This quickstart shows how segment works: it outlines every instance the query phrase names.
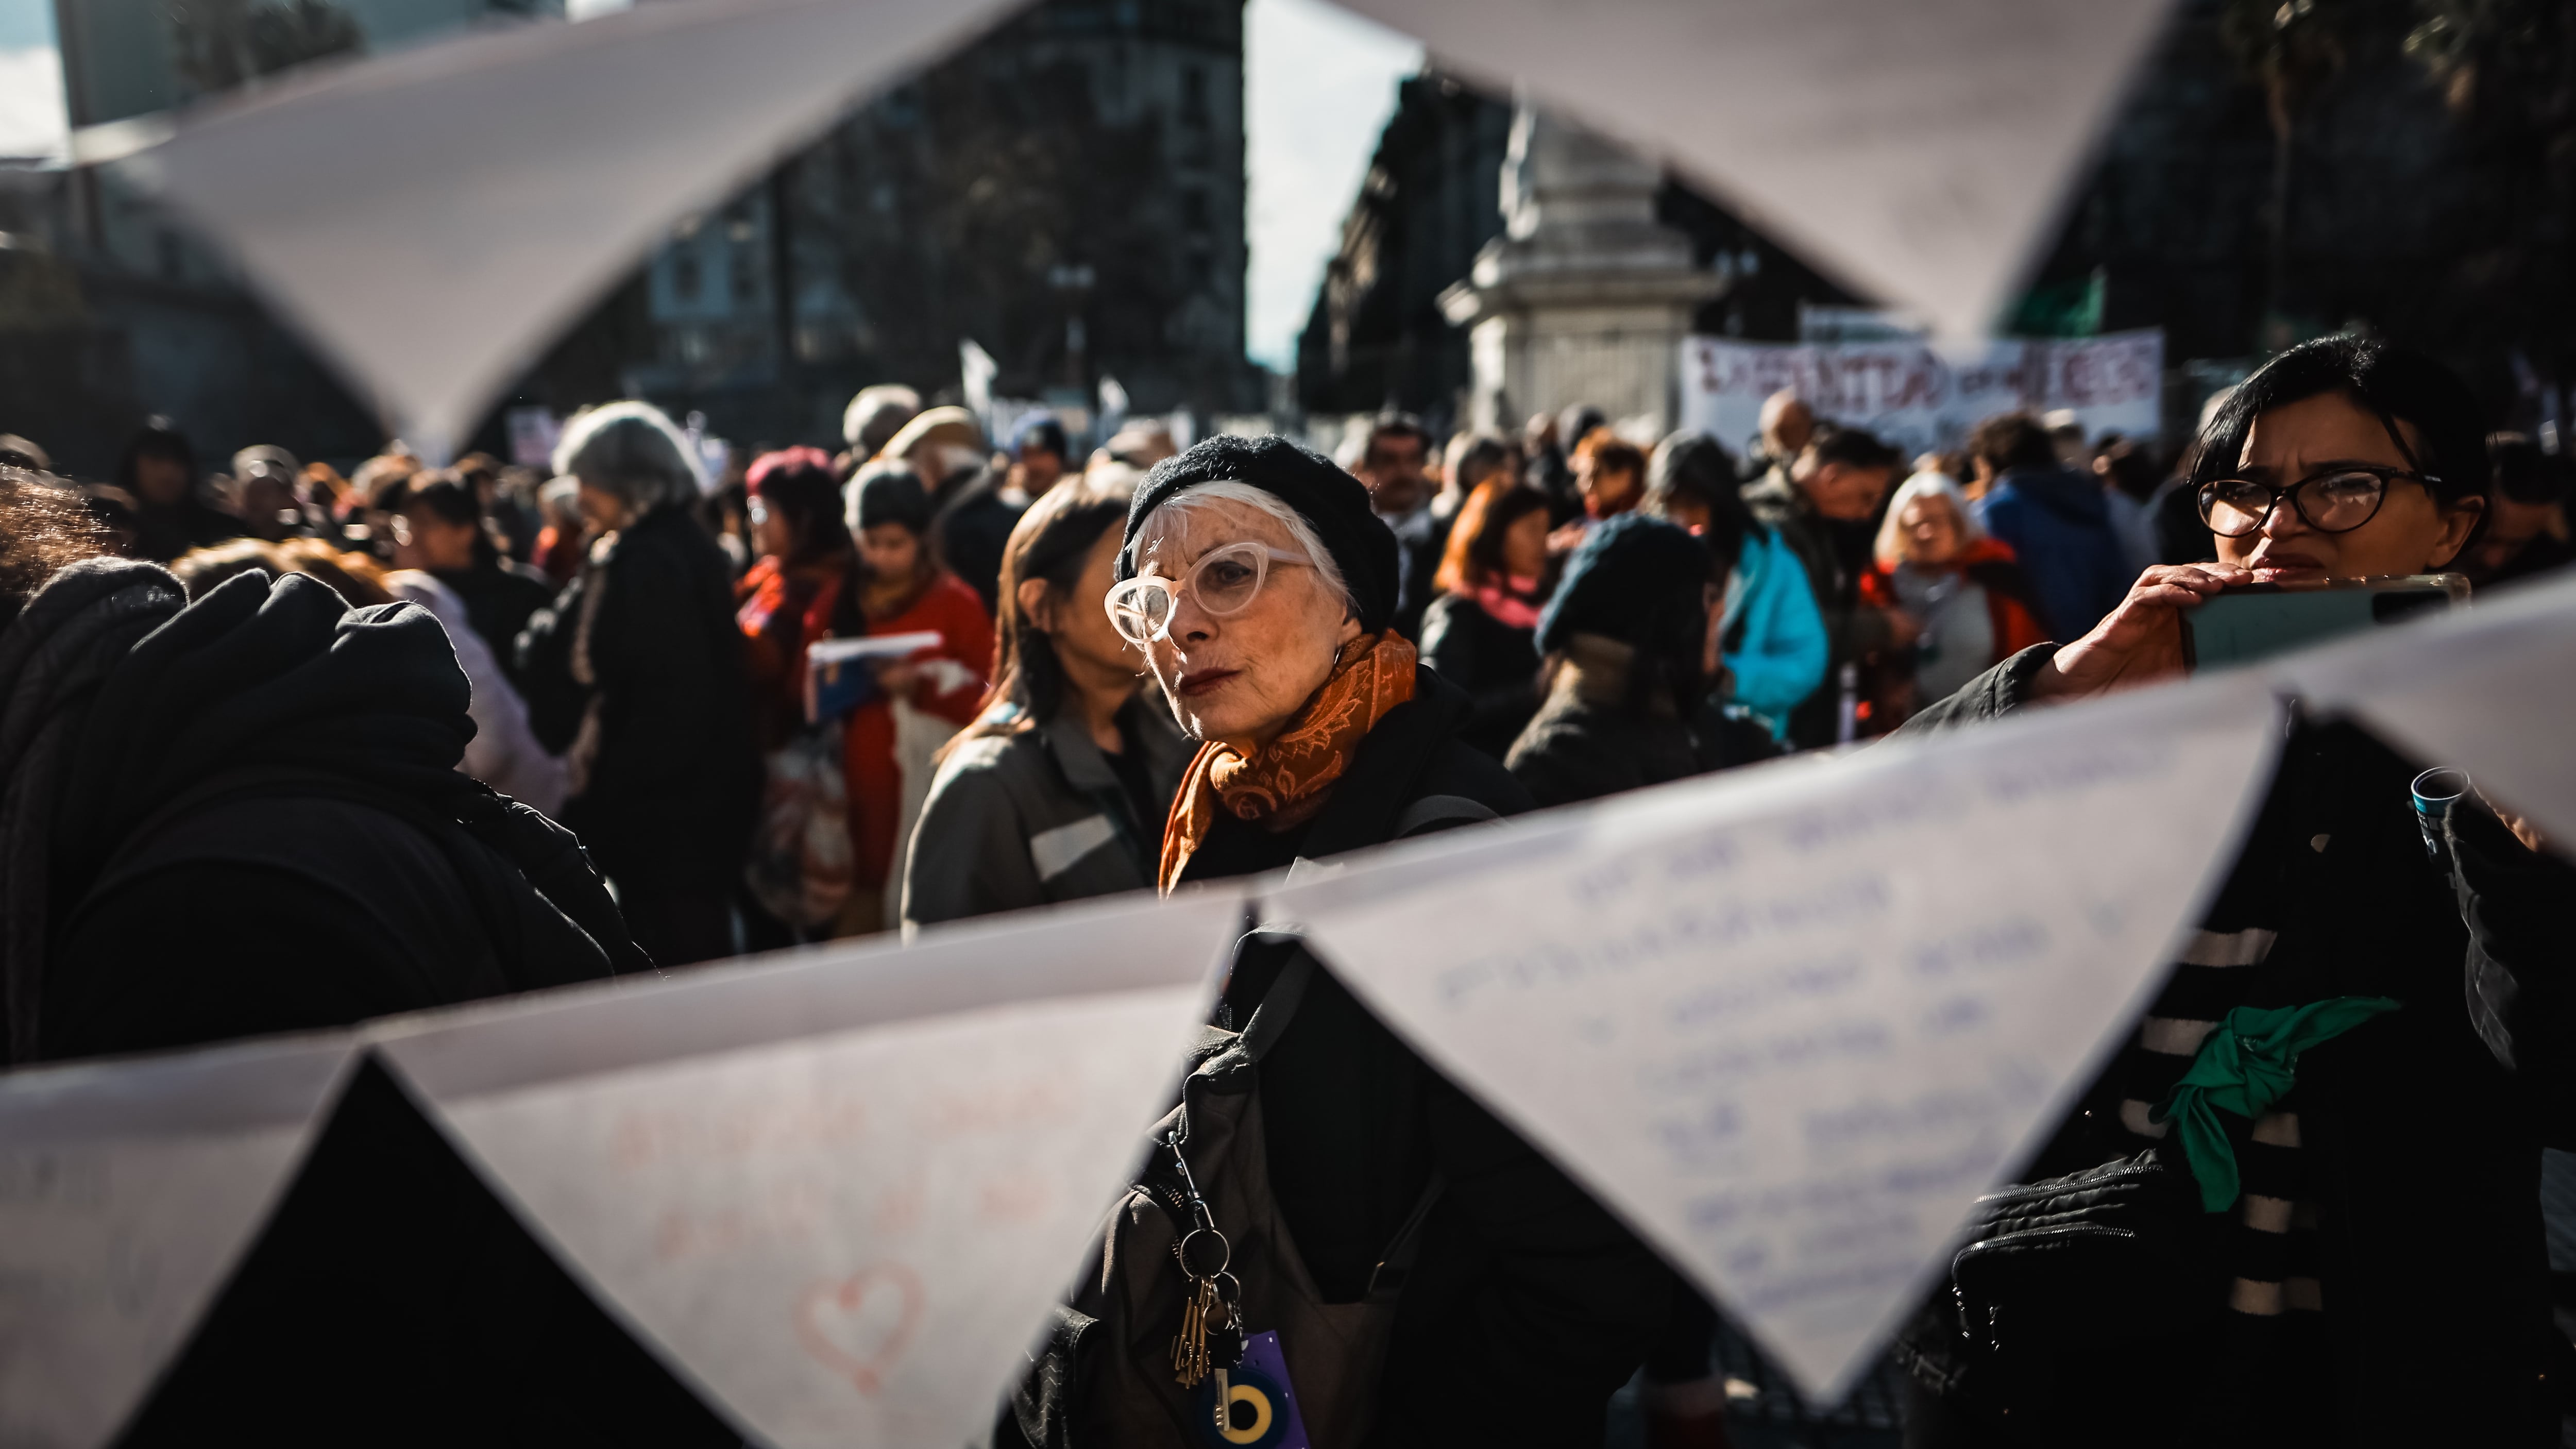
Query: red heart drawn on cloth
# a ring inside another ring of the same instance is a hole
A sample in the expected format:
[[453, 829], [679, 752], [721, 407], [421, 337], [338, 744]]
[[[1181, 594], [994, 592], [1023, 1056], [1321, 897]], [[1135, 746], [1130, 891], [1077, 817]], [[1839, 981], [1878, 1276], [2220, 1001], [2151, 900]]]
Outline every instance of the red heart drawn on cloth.
[[814, 1283], [799, 1296], [795, 1311], [795, 1327], [800, 1343], [813, 1358], [849, 1380], [863, 1393], [873, 1396], [882, 1388], [884, 1376], [907, 1348], [924, 1307], [925, 1291], [916, 1273], [901, 1263], [883, 1263], [869, 1266], [845, 1278]]

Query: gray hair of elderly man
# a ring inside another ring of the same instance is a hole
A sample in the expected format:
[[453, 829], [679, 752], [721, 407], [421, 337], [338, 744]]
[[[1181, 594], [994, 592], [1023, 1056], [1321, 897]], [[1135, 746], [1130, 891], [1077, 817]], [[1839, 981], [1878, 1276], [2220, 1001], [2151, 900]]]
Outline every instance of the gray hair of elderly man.
[[700, 476], [685, 435], [657, 408], [643, 401], [627, 400], [607, 404], [576, 415], [567, 425], [553, 457], [554, 470], [619, 497], [639, 516], [669, 504], [694, 500], [700, 493]]
[[918, 391], [898, 383], [868, 386], [855, 395], [845, 410], [842, 425], [843, 439], [863, 462], [875, 455], [903, 426], [924, 409]]
[[[1278, 521], [1315, 569], [1329, 596], [1340, 599], [1346, 612], [1355, 614], [1358, 608], [1339, 566], [1306, 519], [1277, 495], [1247, 482], [1218, 480], [1183, 489], [1159, 504], [1137, 531], [1134, 555], [1141, 572], [1141, 554], [1146, 547], [1167, 537], [1186, 539], [1192, 531], [1191, 516], [1211, 504], [1231, 502], [1259, 510]], [[1211, 547], [1238, 540], [1211, 539]]]

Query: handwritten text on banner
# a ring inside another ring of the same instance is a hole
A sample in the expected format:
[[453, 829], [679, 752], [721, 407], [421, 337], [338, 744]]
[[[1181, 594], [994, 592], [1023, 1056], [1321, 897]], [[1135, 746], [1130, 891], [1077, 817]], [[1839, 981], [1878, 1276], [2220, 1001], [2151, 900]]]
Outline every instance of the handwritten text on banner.
[[1979, 420], [2006, 411], [2071, 409], [2094, 438], [2111, 433], [2151, 439], [2159, 433], [2163, 334], [2158, 329], [2063, 341], [1995, 339], [1963, 352], [1913, 340], [1787, 345], [1695, 336], [1682, 342], [1683, 425], [1707, 431], [1733, 449], [1758, 432], [1761, 403], [1776, 390], [1793, 390], [1825, 418], [1865, 428], [1907, 451], [1956, 447]]
[[2063, 1108], [2110, 1033], [2131, 1019], [2259, 796], [2277, 732], [2277, 708], [2258, 680], [2220, 681], [2035, 715], [1921, 746], [1899, 741], [1829, 765], [1795, 763], [1610, 802], [1552, 828], [1546, 818], [1291, 889], [1268, 903], [1272, 918], [1304, 924], [1326, 961], [1423, 1052], [1571, 1170], [1764, 1340], [1811, 1392], [1838, 1396], [1877, 1339], [1924, 1288], [1976, 1199]]

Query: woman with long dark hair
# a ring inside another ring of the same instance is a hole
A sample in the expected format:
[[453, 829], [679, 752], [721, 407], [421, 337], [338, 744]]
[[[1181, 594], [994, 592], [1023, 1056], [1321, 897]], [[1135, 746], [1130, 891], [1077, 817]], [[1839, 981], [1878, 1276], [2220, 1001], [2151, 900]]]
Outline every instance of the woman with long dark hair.
[[1008, 539], [1001, 566], [994, 683], [976, 720], [948, 747], [911, 841], [904, 877], [903, 921], [922, 924], [1152, 886], [1169, 802], [1194, 748], [1159, 701], [1142, 692], [1144, 657], [1110, 625], [1104, 606], [1134, 485], [1132, 469], [1060, 484], [1028, 508]]
[[1505, 475], [1479, 483], [1459, 510], [1434, 583], [1439, 593], [1424, 614], [1421, 660], [1469, 693], [1474, 703], [1458, 738], [1499, 761], [1537, 709], [1539, 652], [1533, 642], [1542, 605], [1547, 552], [1549, 500], [1544, 493]]

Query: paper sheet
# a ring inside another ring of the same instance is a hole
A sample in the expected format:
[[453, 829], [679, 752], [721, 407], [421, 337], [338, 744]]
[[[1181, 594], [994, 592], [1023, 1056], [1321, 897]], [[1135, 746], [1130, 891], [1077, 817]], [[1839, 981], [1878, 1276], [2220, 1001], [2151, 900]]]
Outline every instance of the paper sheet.
[[683, 215], [715, 203], [883, 83], [938, 56], [1012, 8], [1008, 0], [670, 0], [572, 25], [536, 25], [437, 44], [312, 75], [181, 118], [174, 137], [119, 164], [138, 184], [182, 207], [243, 265], [251, 281], [412, 444], [433, 455], [451, 449], [504, 385]]
[[[181, 118], [172, 137], [116, 164], [204, 224], [267, 296], [417, 448], [441, 456], [519, 369], [686, 212], [709, 205], [902, 71], [933, 60], [1013, 8], [1006, 0], [671, 0], [594, 20], [471, 37], [307, 77]], [[1921, 312], [1954, 338], [1981, 335], [2008, 298], [2167, 5], [2162, 0], [1555, 0], [1358, 0], [1353, 7], [1416, 36], [1445, 63], [1504, 87], [1520, 81], [1551, 105], [1671, 160], [1803, 255], [1892, 306]]]
[[1919, 311], [1953, 339], [1985, 336], [2060, 214], [2066, 193], [2168, 9], [2166, 0], [1510, 0], [1345, 0], [1351, 8], [1420, 38], [1443, 65], [1492, 82], [1522, 84], [1536, 99], [1665, 159], [1737, 207], [1751, 224], [1884, 304]]
[[823, 951], [800, 963], [693, 974], [664, 985], [561, 996], [456, 1023], [431, 1018], [389, 1031], [387, 1060], [544, 1242], [686, 1380], [761, 1442], [783, 1446], [964, 1444], [987, 1428], [1049, 1308], [1068, 1288], [1172, 1087], [1244, 912], [1240, 893], [1216, 890], [1162, 904], [1139, 898], [1038, 912], [927, 934], [916, 947]]
[[342, 1035], [263, 1042], [178, 1056], [29, 1071], [0, 1076], [0, 1445], [15, 1449], [83, 1449], [109, 1443], [184, 1341], [275, 1205], [355, 1056], [351, 1039]]
[[2468, 607], [2375, 631], [2366, 636], [2280, 660], [2270, 666], [2274, 676], [2320, 711], [2349, 712], [2428, 765], [2462, 768], [2503, 807], [2530, 815], [2558, 842], [2576, 841], [2576, 749], [2569, 744], [2576, 713], [2576, 577], [2511, 586], [2475, 597]]
[[2277, 747], [2279, 708], [2259, 678], [2234, 678], [2047, 711], [1930, 741], [1883, 744], [1838, 762], [1771, 767], [1644, 792], [1485, 834], [1472, 831], [1282, 892], [1265, 903], [1265, 918], [1302, 924], [1329, 965], [1417, 1048], [1579, 1178], [1759, 1338], [1814, 1399], [1838, 1400], [1877, 1343], [1938, 1272], [1972, 1204], [2048, 1130], [2146, 999], [2250, 819]]

